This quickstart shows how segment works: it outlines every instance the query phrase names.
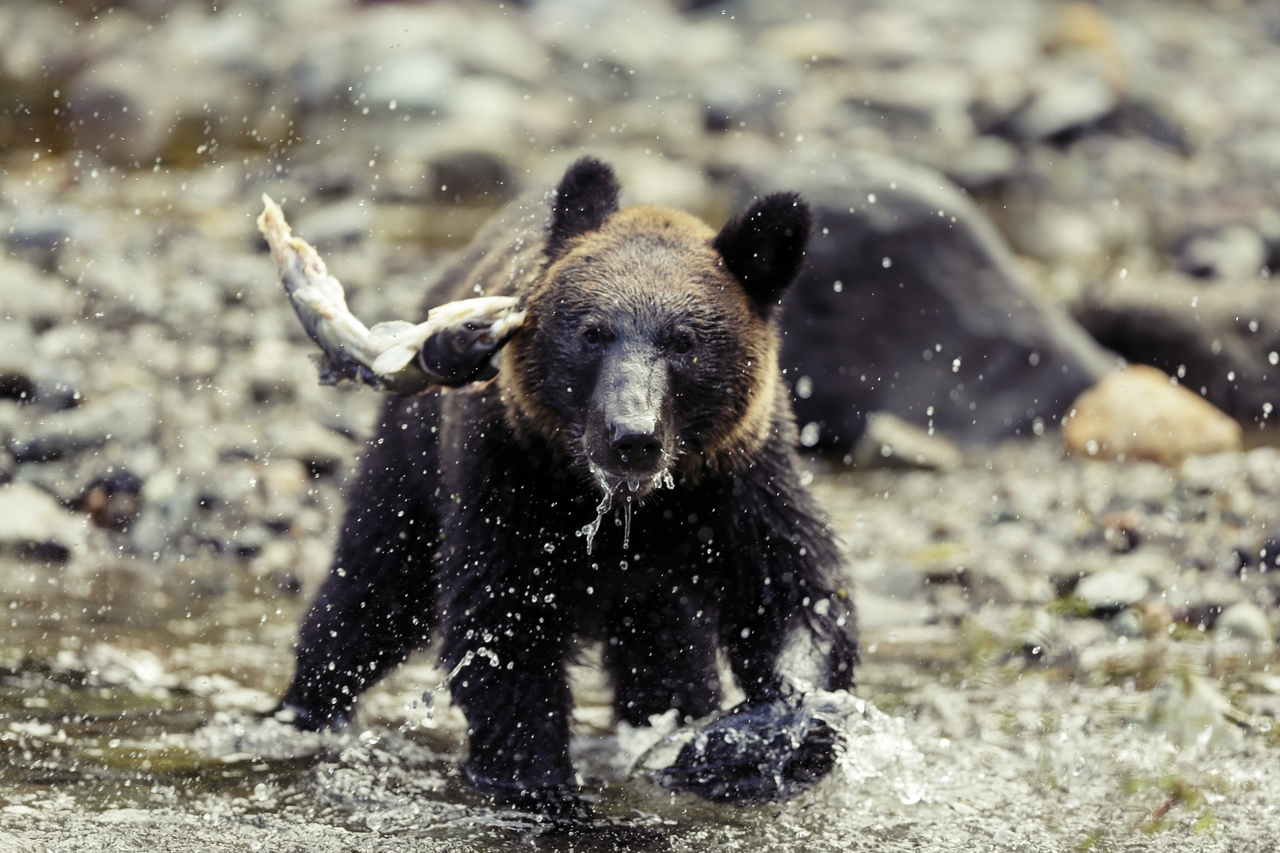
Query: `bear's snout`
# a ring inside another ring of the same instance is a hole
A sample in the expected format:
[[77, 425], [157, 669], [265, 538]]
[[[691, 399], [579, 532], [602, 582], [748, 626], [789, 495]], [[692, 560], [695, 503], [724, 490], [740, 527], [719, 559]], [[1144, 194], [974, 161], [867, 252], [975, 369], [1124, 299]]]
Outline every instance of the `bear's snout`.
[[629, 421], [614, 422], [609, 425], [610, 447], [622, 467], [640, 470], [654, 469], [657, 464], [661, 462], [662, 443], [656, 436], [656, 422], [650, 418], [640, 418]]
[[664, 362], [649, 352], [632, 350], [612, 354], [604, 359], [590, 405], [587, 422], [586, 449], [589, 461], [607, 475], [636, 484], [639, 479], [650, 480], [666, 467], [669, 414], [667, 368]]

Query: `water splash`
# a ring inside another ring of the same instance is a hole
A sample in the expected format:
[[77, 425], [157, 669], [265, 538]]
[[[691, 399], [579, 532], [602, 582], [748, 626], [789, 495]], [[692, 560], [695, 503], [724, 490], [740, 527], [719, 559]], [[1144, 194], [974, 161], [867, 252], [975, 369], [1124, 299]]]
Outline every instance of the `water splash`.
[[[757, 797], [761, 801], [790, 798], [821, 780], [796, 773], [791, 758], [799, 751], [819, 755], [822, 744], [834, 736], [834, 791], [863, 802], [874, 793], [882, 808], [886, 795], [904, 806], [921, 802], [928, 794], [924, 757], [906, 734], [904, 720], [887, 715], [865, 701], [843, 692], [815, 691], [807, 694], [798, 706], [783, 702], [735, 711], [679, 729], [656, 742], [634, 762], [633, 770], [662, 784], [697, 791], [713, 800], [730, 791], [738, 799]], [[717, 789], [716, 776], [728, 770], [723, 790]], [[759, 774], [755, 779], [742, 773], [745, 767]]]
[[592, 463], [591, 470], [597, 479], [604, 493], [602, 498], [596, 509], [596, 516], [594, 520], [578, 530], [576, 535], [586, 537], [587, 551], [588, 556], [592, 554], [595, 536], [599, 531], [605, 514], [611, 509], [613, 496], [620, 483], [610, 483], [605, 471]]
[[[603, 492], [603, 496], [596, 509], [596, 517], [589, 523], [576, 531], [576, 536], [586, 536], [588, 556], [593, 553], [594, 540], [600, 529], [604, 516], [613, 508], [613, 497], [621, 488], [625, 481], [628, 492], [625, 498], [624, 514], [621, 519], [615, 518], [615, 523], [624, 528], [622, 546], [624, 550], [629, 548], [631, 530], [632, 512], [635, 501], [633, 495], [641, 490], [641, 481], [639, 475], [630, 475], [624, 480], [612, 482], [604, 470], [593, 464], [590, 469], [597, 480]], [[666, 488], [675, 490], [675, 481], [669, 469], [665, 469], [654, 475], [651, 485], [654, 489]]]
[[622, 546], [624, 551], [628, 549], [630, 540], [633, 500], [632, 495], [628, 494], [625, 499], [624, 512], [624, 533]]
[[451, 671], [434, 686], [423, 692], [422, 699], [425, 714], [428, 719], [434, 719], [435, 703], [436, 696], [451, 684], [454, 678], [478, 656], [488, 659], [491, 667], [498, 667], [500, 662], [498, 655], [486, 647], [482, 646], [474, 650], [468, 650]]

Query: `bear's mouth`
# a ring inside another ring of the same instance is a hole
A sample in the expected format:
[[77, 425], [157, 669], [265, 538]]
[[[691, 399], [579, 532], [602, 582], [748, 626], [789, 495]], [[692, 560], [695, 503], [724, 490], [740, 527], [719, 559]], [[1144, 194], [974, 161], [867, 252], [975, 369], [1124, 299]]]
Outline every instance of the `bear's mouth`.
[[586, 538], [588, 556], [592, 553], [595, 539], [606, 515], [613, 509], [616, 496], [623, 514], [623, 536], [622, 546], [625, 551], [630, 546], [631, 518], [633, 508], [651, 493], [662, 488], [675, 489], [675, 481], [670, 468], [665, 466], [652, 474], [641, 475], [634, 472], [619, 474], [609, 472], [594, 462], [588, 462], [589, 470], [602, 495], [596, 510], [596, 517], [577, 532]]

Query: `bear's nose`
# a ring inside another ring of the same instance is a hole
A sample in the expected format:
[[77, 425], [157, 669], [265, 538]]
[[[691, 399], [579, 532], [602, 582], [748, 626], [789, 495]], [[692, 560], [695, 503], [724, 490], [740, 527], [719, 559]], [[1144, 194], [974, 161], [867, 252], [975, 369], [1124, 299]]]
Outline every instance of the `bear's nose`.
[[642, 470], [654, 468], [661, 459], [662, 445], [648, 424], [615, 424], [611, 431], [612, 439], [609, 445], [622, 465], [628, 469]]

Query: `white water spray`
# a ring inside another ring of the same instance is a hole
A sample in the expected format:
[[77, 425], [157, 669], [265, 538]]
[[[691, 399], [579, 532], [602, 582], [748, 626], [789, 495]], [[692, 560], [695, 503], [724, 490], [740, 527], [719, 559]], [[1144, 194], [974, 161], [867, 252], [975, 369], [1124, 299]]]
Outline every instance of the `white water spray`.
[[588, 555], [592, 554], [594, 539], [600, 528], [605, 514], [611, 509], [613, 494], [616, 486], [610, 484], [603, 470], [593, 464], [591, 468], [592, 472], [596, 477], [604, 491], [604, 494], [596, 509], [596, 516], [594, 520], [577, 531], [577, 535], [586, 537]]
[[435, 699], [438, 694], [451, 684], [455, 677], [478, 656], [488, 658], [491, 667], [497, 667], [499, 663], [498, 654], [483, 646], [477, 649], [467, 651], [463, 657], [453, 669], [436, 685], [423, 692], [422, 699], [427, 719], [434, 719]]

